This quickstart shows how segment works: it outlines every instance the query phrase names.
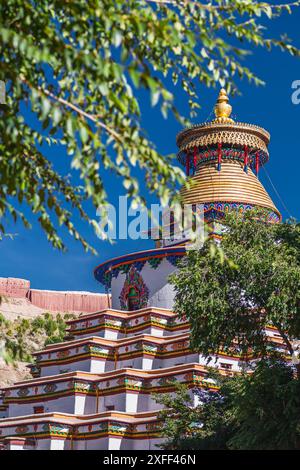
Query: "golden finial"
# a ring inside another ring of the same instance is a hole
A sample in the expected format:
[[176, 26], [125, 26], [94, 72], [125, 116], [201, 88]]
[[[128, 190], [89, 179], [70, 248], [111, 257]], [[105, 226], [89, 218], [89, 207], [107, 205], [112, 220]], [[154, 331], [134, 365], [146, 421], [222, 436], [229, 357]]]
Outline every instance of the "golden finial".
[[229, 103], [229, 99], [225, 89], [221, 89], [217, 102], [214, 109], [215, 114], [216, 118], [213, 122], [226, 123], [230, 123], [235, 122], [230, 117], [232, 111], [232, 107]]

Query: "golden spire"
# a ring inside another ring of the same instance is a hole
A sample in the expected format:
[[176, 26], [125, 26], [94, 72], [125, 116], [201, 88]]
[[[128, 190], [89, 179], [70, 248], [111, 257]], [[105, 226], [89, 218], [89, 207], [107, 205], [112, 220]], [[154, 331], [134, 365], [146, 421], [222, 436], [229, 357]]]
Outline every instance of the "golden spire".
[[213, 122], [226, 123], [233, 123], [234, 121], [230, 117], [232, 111], [232, 107], [229, 103], [229, 99], [225, 89], [221, 89], [217, 102], [214, 109], [215, 114], [216, 118]]

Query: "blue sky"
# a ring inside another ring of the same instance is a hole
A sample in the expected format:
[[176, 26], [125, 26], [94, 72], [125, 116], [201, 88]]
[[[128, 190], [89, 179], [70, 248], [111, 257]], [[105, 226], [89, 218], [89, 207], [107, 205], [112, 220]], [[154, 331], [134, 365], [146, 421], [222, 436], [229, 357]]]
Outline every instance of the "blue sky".
[[[300, 80], [300, 59], [294, 58], [277, 50], [268, 53], [259, 49], [252, 49], [253, 55], [248, 58], [247, 65], [266, 82], [266, 86], [257, 88], [245, 81], [239, 84], [242, 95], [232, 98], [233, 116], [237, 120], [261, 125], [271, 133], [270, 160], [266, 168], [288, 211], [277, 196], [263, 171], [259, 177], [285, 219], [291, 215], [300, 220], [299, 198], [300, 194], [300, 105], [293, 105], [291, 100], [292, 90], [291, 85], [294, 80]], [[78, 222], [83, 234], [98, 251], [98, 256], [85, 253], [80, 244], [64, 233], [64, 239], [68, 246], [68, 253], [62, 253], [53, 249], [31, 214], [26, 211], [32, 224], [32, 230], [26, 230], [20, 225], [9, 225], [7, 231], [18, 234], [13, 240], [5, 239], [0, 243], [0, 277], [17, 277], [29, 279], [33, 288], [64, 290], [86, 290], [100, 293], [103, 289], [93, 277], [93, 268], [107, 259], [130, 252], [153, 247], [153, 242], [144, 240], [121, 240], [112, 245], [107, 242], [100, 241], [84, 223]], [[160, 115], [159, 108], [151, 108], [148, 96], [141, 94], [141, 107], [143, 114], [143, 125], [159, 150], [164, 154], [176, 152], [175, 136], [181, 129], [179, 124], [172, 118], [165, 119]], [[291, 16], [286, 14], [280, 19], [276, 20], [269, 31], [269, 35], [278, 36], [285, 31], [299, 48], [300, 9]], [[201, 87], [199, 93], [199, 102], [202, 106], [195, 123], [206, 121], [214, 106], [218, 90], [211, 90]], [[67, 172], [69, 157], [59, 148], [48, 151], [47, 156], [61, 167], [62, 171]], [[115, 203], [121, 183], [108, 173], [104, 178], [110, 200]], [[186, 98], [178, 86], [175, 90], [176, 103], [183, 113], [186, 109]], [[151, 197], [151, 203], [156, 201]]]

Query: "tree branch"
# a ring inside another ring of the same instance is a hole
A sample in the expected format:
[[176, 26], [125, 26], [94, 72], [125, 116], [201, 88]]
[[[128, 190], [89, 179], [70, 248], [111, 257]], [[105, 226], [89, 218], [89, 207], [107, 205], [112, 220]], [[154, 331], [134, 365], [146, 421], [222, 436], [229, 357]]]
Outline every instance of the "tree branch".
[[289, 339], [285, 332], [282, 329], [279, 323], [274, 323], [274, 325], [277, 329], [286, 345], [290, 354], [292, 355], [294, 354], [294, 350], [292, 344]]
[[[115, 131], [94, 116], [86, 112], [75, 105], [64, 99], [55, 95], [51, 91], [45, 90], [40, 87], [37, 88], [40, 94], [44, 94], [53, 100], [67, 107], [73, 109], [77, 113], [82, 116], [94, 122], [95, 124], [103, 129], [113, 137], [120, 142], [122, 142], [121, 136]], [[22, 77], [19, 77], [21, 81], [31, 88], [33, 87], [27, 80]]]
[[[171, 5], [175, 6], [192, 4], [196, 5], [204, 10], [211, 11], [231, 11], [237, 8], [233, 5], [211, 5], [205, 4], [191, 0], [144, 0], [149, 3], [153, 3], [161, 5]], [[257, 4], [257, 6], [266, 7], [278, 10], [289, 7], [290, 8], [300, 6], [300, 1], [298, 0], [290, 3], [275, 5], [277, 4], [269, 4], [266, 2], [261, 2]]]

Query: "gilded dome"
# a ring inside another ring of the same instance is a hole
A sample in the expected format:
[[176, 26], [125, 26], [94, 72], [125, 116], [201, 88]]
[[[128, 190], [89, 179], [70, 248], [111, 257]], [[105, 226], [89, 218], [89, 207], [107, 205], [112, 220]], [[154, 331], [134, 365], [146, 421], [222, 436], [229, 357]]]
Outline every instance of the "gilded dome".
[[271, 221], [278, 221], [282, 217], [258, 178], [259, 169], [267, 163], [269, 158], [268, 147], [270, 135], [266, 130], [258, 126], [251, 124], [236, 122], [230, 117], [232, 110], [226, 91], [222, 88], [214, 109], [216, 117], [213, 121], [190, 127], [180, 132], [177, 137], [177, 144], [179, 148], [178, 159], [186, 168], [186, 172], [191, 183], [190, 188], [183, 188], [180, 193], [184, 204], [205, 204], [205, 211], [209, 207], [222, 212], [223, 206], [244, 208], [260, 207], [265, 209], [269, 212]]
[[190, 189], [182, 188], [180, 192], [183, 204], [205, 204], [217, 202], [235, 202], [257, 206], [269, 209], [281, 216], [279, 212], [261, 183], [250, 168], [246, 174], [241, 163], [230, 161], [225, 161], [222, 165], [221, 171], [217, 171], [215, 163], [206, 164], [199, 168], [191, 180], [191, 185]]

